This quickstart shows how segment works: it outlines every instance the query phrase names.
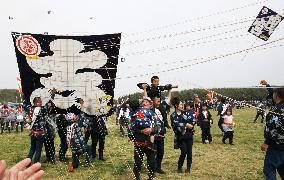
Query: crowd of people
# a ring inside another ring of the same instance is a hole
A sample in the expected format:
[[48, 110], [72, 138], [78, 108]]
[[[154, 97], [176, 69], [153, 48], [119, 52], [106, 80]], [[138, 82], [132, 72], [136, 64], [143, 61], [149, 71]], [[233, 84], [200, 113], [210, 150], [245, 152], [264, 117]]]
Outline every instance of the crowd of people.
[[5, 104], [1, 104], [3, 105], [0, 105], [0, 120], [1, 128], [0, 126], [1, 134], [5, 132], [6, 131], [9, 133], [15, 130], [17, 131], [15, 132], [23, 132], [24, 126], [24, 117], [25, 115], [23, 110], [22, 105], [13, 106], [9, 106]]
[[[140, 179], [140, 173], [144, 155], [146, 155], [147, 161], [147, 170], [149, 179], [153, 179], [155, 177], [154, 173], [167, 174], [162, 168], [162, 163], [164, 155], [164, 140], [169, 129], [172, 129], [175, 135], [174, 144], [174, 149], [180, 149], [181, 153], [178, 162], [177, 172], [182, 174], [185, 157], [187, 160], [187, 164], [185, 172], [190, 174], [192, 161], [192, 151], [193, 139], [196, 126], [200, 126], [202, 133], [202, 144], [208, 144], [212, 143], [211, 127], [213, 123], [212, 115], [209, 109], [215, 109], [211, 106], [214, 104], [212, 97], [204, 98], [202, 102], [196, 93], [192, 99], [183, 100], [176, 97], [172, 98], [171, 93], [173, 86], [171, 85], [159, 86], [159, 76], [153, 76], [151, 79], [151, 84], [141, 83], [137, 85], [143, 90], [143, 96], [138, 104], [130, 100], [126, 100], [118, 107], [116, 107], [116, 123], [119, 124], [121, 136], [125, 137], [126, 135], [130, 138], [134, 145], [134, 172], [136, 179]], [[225, 99], [222, 99], [220, 103], [218, 103], [218, 115], [220, 118], [219, 123], [223, 137], [222, 142], [226, 144], [225, 140], [229, 138], [229, 143], [233, 146], [233, 137], [235, 124], [233, 120], [231, 105], [227, 103]], [[175, 110], [169, 115], [170, 119], [169, 123], [168, 118], [169, 110], [172, 106]], [[165, 97], [162, 97], [162, 92], [166, 90]]]
[[[137, 84], [143, 91], [143, 97], [137, 102], [126, 100], [119, 106], [115, 107], [116, 117], [116, 124], [119, 125], [120, 132], [122, 137], [128, 137], [133, 144], [134, 154], [134, 161], [133, 172], [136, 179], [141, 179], [141, 171], [144, 155], [147, 159], [147, 173], [150, 179], [154, 179], [156, 173], [163, 174], [167, 173], [162, 167], [166, 134], [171, 129], [174, 133], [173, 145], [175, 149], [180, 149], [180, 155], [177, 161], [177, 172], [180, 173], [191, 173], [193, 140], [197, 125], [201, 130], [201, 142], [204, 144], [212, 144], [212, 138], [211, 129], [213, 122], [213, 118], [210, 111], [215, 109], [218, 113], [218, 120], [217, 124], [222, 134], [222, 143], [226, 144], [227, 138], [230, 145], [234, 145], [234, 133], [236, 125], [233, 115], [233, 108], [236, 104], [227, 101], [224, 97], [216, 103], [209, 95], [201, 101], [196, 93], [192, 99], [183, 100], [177, 97], [172, 98], [172, 90], [174, 86], [170, 85], [160, 86], [158, 76], [151, 77], [151, 84], [143, 83]], [[35, 163], [41, 162], [41, 152], [44, 145], [46, 153], [46, 158], [45, 162], [56, 163], [54, 140], [56, 129], [60, 139], [59, 160], [68, 164], [68, 170], [72, 171], [80, 165], [79, 160], [80, 156], [84, 156], [85, 162], [85, 166], [90, 166], [92, 161], [98, 159], [105, 162], [104, 151], [105, 137], [109, 134], [106, 125], [106, 116], [90, 116], [84, 112], [84, 99], [77, 99], [80, 104], [80, 109], [74, 108], [70, 111], [63, 110], [55, 107], [52, 101], [57, 89], [52, 89], [49, 102], [43, 105], [40, 97], [34, 98], [32, 106], [26, 107], [26, 116], [21, 106], [13, 111], [4, 105], [1, 112], [1, 132], [7, 129], [9, 133], [12, 129], [12, 120], [7, 120], [12, 115], [16, 120], [20, 117], [25, 117], [29, 125], [30, 132], [31, 144], [28, 156]], [[257, 112], [254, 122], [256, 122], [259, 116], [262, 116], [262, 123], [266, 117], [265, 142], [260, 148], [266, 152], [264, 167], [264, 173], [267, 179], [276, 179], [276, 169], [282, 178], [284, 178], [284, 134], [283, 128], [284, 94], [283, 88], [272, 89], [266, 81], [261, 81], [261, 84], [268, 87], [268, 99], [272, 99], [273, 103], [268, 114], [265, 114], [265, 104], [260, 101], [256, 102]], [[66, 153], [69, 148], [72, 152], [72, 161], [67, 163]], [[24, 126], [23, 121], [16, 121], [16, 126]], [[87, 145], [90, 137], [92, 141], [91, 146]], [[186, 158], [186, 168], [183, 172], [183, 166]], [[163, 91], [166, 91], [165, 96], [161, 96]], [[174, 110], [169, 114], [171, 106]], [[97, 153], [97, 143], [98, 145], [98, 156]]]

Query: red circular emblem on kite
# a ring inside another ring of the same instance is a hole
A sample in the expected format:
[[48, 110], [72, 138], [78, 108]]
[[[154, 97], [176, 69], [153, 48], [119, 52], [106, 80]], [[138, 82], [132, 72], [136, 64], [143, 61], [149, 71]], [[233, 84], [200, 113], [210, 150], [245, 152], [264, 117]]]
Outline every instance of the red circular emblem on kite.
[[23, 54], [27, 56], [34, 56], [39, 55], [41, 50], [38, 41], [30, 35], [25, 35], [18, 37], [17, 42], [17, 47], [19, 51]]
[[137, 118], [139, 119], [143, 119], [144, 117], [144, 113], [140, 111], [138, 112], [137, 113]]

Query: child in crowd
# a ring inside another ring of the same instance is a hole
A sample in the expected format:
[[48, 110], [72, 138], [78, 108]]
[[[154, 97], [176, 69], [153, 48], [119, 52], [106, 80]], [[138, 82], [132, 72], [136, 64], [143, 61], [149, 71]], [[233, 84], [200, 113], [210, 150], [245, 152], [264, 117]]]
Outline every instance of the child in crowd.
[[224, 117], [223, 115], [224, 121], [224, 122], [222, 126], [223, 126], [224, 133], [222, 141], [225, 145], [227, 143], [225, 142], [228, 137], [229, 139], [229, 144], [233, 145], [233, 139], [235, 123], [234, 123], [232, 114], [232, 110], [233, 109], [229, 108], [226, 111]]
[[[72, 162], [73, 168], [78, 168], [79, 166], [79, 158], [80, 156], [85, 154], [85, 160], [86, 166], [90, 166], [90, 158], [91, 150], [89, 146], [85, 143], [83, 134], [82, 129], [83, 126], [88, 124], [88, 120], [85, 116], [83, 112], [77, 111], [79, 112], [75, 112], [69, 113], [65, 116], [66, 120], [70, 121], [71, 125], [67, 127], [67, 141], [68, 147], [70, 147], [72, 151]], [[84, 101], [80, 99], [81, 108], [82, 110]], [[86, 128], [88, 127], [83, 127]]]
[[202, 109], [199, 115], [198, 119], [202, 132], [202, 142], [203, 144], [207, 144], [212, 142], [212, 138], [210, 130], [211, 128], [211, 124], [213, 124], [213, 121], [212, 116], [208, 109], [208, 107], [206, 103], [203, 103], [202, 105]]

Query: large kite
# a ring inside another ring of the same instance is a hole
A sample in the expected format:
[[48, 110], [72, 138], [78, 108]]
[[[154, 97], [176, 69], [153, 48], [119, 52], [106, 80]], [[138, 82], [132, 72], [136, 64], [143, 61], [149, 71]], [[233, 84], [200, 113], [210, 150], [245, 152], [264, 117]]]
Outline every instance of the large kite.
[[265, 41], [267, 41], [276, 28], [283, 19], [283, 17], [279, 14], [268, 8], [264, 6], [261, 10], [256, 18], [256, 19], [251, 26], [248, 31], [249, 32], [261, 39]]
[[111, 115], [110, 109], [113, 103], [113, 99], [118, 60], [120, 39], [121, 34], [94, 35], [86, 36], [61, 36], [37, 34], [19, 33], [13, 32], [12, 34], [22, 85], [22, 89], [24, 96], [24, 102], [30, 104], [34, 97], [41, 97], [44, 104], [50, 99], [51, 89], [55, 88], [57, 92], [53, 101], [56, 106], [61, 109], [70, 109], [72, 107], [79, 107], [78, 99], [83, 99], [85, 103], [85, 112], [90, 115]]

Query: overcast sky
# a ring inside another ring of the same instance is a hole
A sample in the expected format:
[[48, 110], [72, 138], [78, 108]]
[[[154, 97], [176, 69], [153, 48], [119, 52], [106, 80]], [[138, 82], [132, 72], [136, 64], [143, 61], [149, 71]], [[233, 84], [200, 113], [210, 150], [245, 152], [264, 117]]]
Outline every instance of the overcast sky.
[[[258, 85], [259, 79], [267, 79], [271, 84], [280, 85], [284, 84], [283, 58], [284, 40], [265, 46], [270, 48], [245, 52], [224, 58], [214, 60], [210, 62], [195, 65], [194, 63], [203, 61], [205, 57], [212, 58], [216, 56], [224, 55], [267, 43], [246, 32], [263, 6], [266, 6], [284, 15], [284, 0], [266, 0], [262, 1], [252, 0], [200, 0], [196, 1], [190, 0], [117, 0], [72, 0], [11, 0], [1, 1], [0, 12], [0, 48], [1, 69], [0, 74], [0, 88], [17, 88], [16, 76], [19, 74], [11, 35], [12, 31], [18, 32], [41, 33], [46, 32], [57, 35], [80, 35], [93, 34], [122, 33], [120, 56], [126, 57], [124, 62], [119, 61], [117, 77], [122, 79], [116, 80], [115, 97], [139, 91], [136, 84], [140, 82], [146, 82], [150, 83], [151, 73], [155, 73], [160, 77], [162, 85], [170, 83], [178, 85], [180, 90], [189, 88], [200, 87], [210, 88], [215, 87], [244, 87]], [[275, 31], [267, 42], [272, 42], [284, 37], [284, 22], [282, 22]], [[140, 40], [161, 36], [165, 38], [157, 38], [143, 42]], [[137, 39], [139, 43], [128, 43]], [[151, 53], [142, 53], [147, 50], [151, 50]], [[157, 52], [158, 48], [165, 49]], [[139, 76], [134, 78], [125, 77]], [[9, 19], [10, 15], [14, 19]], [[207, 28], [212, 26], [216, 28]]]

